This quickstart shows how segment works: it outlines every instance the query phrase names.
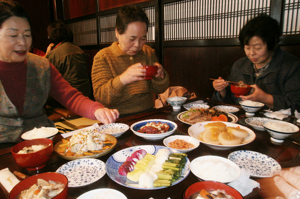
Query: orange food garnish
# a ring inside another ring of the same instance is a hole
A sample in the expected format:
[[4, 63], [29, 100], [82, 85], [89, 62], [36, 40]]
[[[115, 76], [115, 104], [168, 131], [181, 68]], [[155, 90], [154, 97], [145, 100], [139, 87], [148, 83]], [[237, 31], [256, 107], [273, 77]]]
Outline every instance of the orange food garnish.
[[174, 140], [175, 141], [169, 143], [169, 147], [177, 149], [186, 149], [193, 148], [194, 146], [194, 145], [190, 143], [180, 139], [178, 139]]
[[200, 192], [200, 195], [205, 198], [209, 199], [210, 197], [208, 196], [211, 196], [209, 192], [204, 189], [203, 188]]
[[211, 121], [222, 121], [227, 122], [228, 120], [227, 116], [223, 114], [218, 115], [220, 116], [212, 117]]

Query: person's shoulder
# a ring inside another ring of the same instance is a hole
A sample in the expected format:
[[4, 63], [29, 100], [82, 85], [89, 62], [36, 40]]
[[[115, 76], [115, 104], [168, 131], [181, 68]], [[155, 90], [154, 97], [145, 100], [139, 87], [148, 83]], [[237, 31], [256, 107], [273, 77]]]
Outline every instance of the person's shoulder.
[[39, 65], [42, 66], [40, 65], [46, 66], [50, 65], [50, 63], [48, 59], [44, 57], [31, 53], [28, 53], [27, 56], [27, 62], [31, 64]]
[[155, 52], [155, 50], [151, 47], [150, 46], [145, 44], [142, 49], [143, 51], [148, 52]]
[[118, 53], [115, 51], [119, 50], [116, 48], [118, 48], [117, 44], [114, 42], [113, 44], [109, 46], [102, 49], [96, 53], [95, 57], [102, 57], [113, 56], [111, 55]]

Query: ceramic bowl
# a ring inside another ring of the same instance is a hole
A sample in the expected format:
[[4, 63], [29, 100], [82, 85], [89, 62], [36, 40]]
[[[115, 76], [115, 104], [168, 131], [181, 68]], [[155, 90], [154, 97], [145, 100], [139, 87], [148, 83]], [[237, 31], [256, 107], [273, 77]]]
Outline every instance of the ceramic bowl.
[[22, 134], [21, 137], [24, 140], [28, 140], [40, 138], [47, 138], [51, 139], [52, 138], [58, 133], [58, 129], [57, 129], [53, 127], [43, 127], [39, 128], [35, 128]]
[[61, 183], [65, 185], [65, 186], [62, 192], [53, 199], [67, 199], [68, 193], [68, 180], [66, 176], [62, 174], [54, 172], [45, 172], [47, 173], [43, 173], [32, 176], [25, 179], [18, 183], [11, 191], [8, 198], [13, 199], [19, 198], [18, 197], [22, 191], [30, 188], [33, 184], [37, 184], [37, 180], [39, 179], [43, 179], [47, 181], [51, 180], [52, 181]]
[[129, 126], [127, 124], [121, 123], [112, 123], [110, 124], [102, 125], [97, 129], [101, 132], [112, 135], [115, 137], [119, 137], [123, 134], [128, 130], [129, 130]]
[[225, 194], [231, 195], [233, 198], [238, 199], [243, 199], [242, 195], [235, 189], [223, 183], [212, 181], [201, 181], [203, 182], [198, 182], [193, 184], [188, 187], [184, 193], [183, 199], [191, 199], [196, 198], [196, 197], [202, 189], [204, 189], [208, 191], [221, 190], [223, 190], [227, 193]]
[[265, 131], [265, 127], [264, 129], [263, 124], [266, 120], [267, 121], [271, 119], [264, 117], [250, 117], [245, 119], [245, 123], [251, 126], [255, 129], [261, 131]]
[[229, 159], [218, 156], [210, 155], [204, 155], [206, 156], [201, 156], [193, 160], [190, 165], [191, 172], [201, 181], [206, 181], [208, 180], [215, 181], [223, 183], [228, 183], [233, 181], [240, 177], [241, 171], [240, 167]]
[[[193, 150], [197, 148], [200, 144], [199, 140], [196, 139], [189, 136], [183, 135], [173, 135], [168, 137], [163, 140], [164, 145], [169, 148], [174, 149], [182, 153], [186, 153]], [[187, 142], [193, 145], [194, 145], [194, 147], [187, 149], [180, 149], [175, 147], [175, 148], [169, 146], [169, 143], [174, 141], [175, 140], [182, 140]]]
[[[15, 160], [18, 165], [27, 169], [28, 170], [38, 170], [42, 168], [46, 165], [46, 163], [50, 158], [52, 154], [53, 150], [53, 143], [51, 139], [41, 138], [39, 139], [27, 140], [19, 143], [16, 145], [12, 147], [11, 152]], [[17, 153], [25, 147], [29, 147], [33, 145], [46, 145], [47, 147], [41, 150], [31, 153], [23, 154], [19, 154]]]
[[144, 66], [142, 67], [146, 69], [146, 74], [145, 79], [148, 80], [153, 78], [153, 76], [155, 76], [157, 72], [158, 67], [156, 66]]
[[284, 141], [284, 139], [298, 132], [299, 132], [299, 127], [291, 123], [283, 121], [275, 120], [268, 120], [263, 123], [263, 125], [267, 132], [270, 134], [271, 138], [270, 138], [272, 142], [279, 143], [285, 142]]
[[254, 113], [256, 112], [264, 106], [264, 104], [260, 102], [257, 102], [249, 100], [244, 100], [246, 101], [240, 101], [239, 103], [246, 112], [250, 113]]
[[[174, 133], [174, 132], [177, 128], [177, 124], [174, 122], [168, 120], [158, 119], [148, 119], [150, 120], [145, 120], [137, 122], [131, 125], [130, 129], [131, 129], [134, 134], [145, 139], [150, 140], [159, 140], [164, 138]], [[141, 133], [137, 131], [139, 130], [148, 123], [151, 123], [149, 122], [153, 122], [157, 123], [159, 122], [168, 124], [170, 128], [169, 129], [167, 132], [158, 134], [151, 134]]]
[[166, 99], [168, 103], [172, 106], [174, 111], [178, 111], [180, 110], [182, 105], [186, 102], [187, 98], [185, 97], [181, 97], [175, 96], [177, 97], [171, 97]]
[[248, 94], [251, 89], [250, 85], [244, 84], [245, 85], [234, 84], [230, 84], [231, 92], [237, 97], [241, 96], [239, 95], [244, 95]]

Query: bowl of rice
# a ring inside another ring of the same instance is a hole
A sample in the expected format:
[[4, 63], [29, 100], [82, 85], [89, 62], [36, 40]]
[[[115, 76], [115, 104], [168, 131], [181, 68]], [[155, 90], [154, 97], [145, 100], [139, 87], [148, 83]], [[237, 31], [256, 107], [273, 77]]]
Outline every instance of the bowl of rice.
[[201, 156], [193, 160], [190, 165], [191, 172], [201, 181], [214, 181], [224, 183], [229, 183], [235, 180], [239, 177], [241, 172], [239, 166], [230, 160], [219, 156], [207, 155], [205, 156]]
[[263, 103], [249, 100], [244, 100], [246, 101], [241, 101], [239, 102], [242, 107], [246, 112], [246, 113], [250, 114], [248, 113], [252, 113], [252, 114], [256, 112], [264, 106], [264, 104]]
[[271, 142], [278, 143], [283, 143], [286, 138], [298, 132], [299, 132], [299, 127], [291, 123], [283, 121], [275, 120], [268, 120], [263, 123], [263, 125], [267, 132], [270, 134], [271, 138]]
[[104, 133], [112, 135], [115, 137], [119, 137], [123, 134], [128, 130], [129, 130], [129, 126], [127, 124], [121, 123], [112, 123], [110, 124], [102, 125], [98, 127], [98, 130], [102, 133]]

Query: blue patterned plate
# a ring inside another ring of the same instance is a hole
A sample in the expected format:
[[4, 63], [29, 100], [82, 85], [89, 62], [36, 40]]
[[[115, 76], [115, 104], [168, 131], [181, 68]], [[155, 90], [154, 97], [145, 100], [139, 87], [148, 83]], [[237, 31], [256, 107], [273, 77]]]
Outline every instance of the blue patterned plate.
[[267, 177], [271, 177], [277, 174], [281, 171], [281, 167], [279, 163], [277, 161], [270, 157], [266, 155], [257, 152], [246, 150], [238, 150], [240, 151], [236, 151], [229, 154], [228, 159], [232, 161], [237, 164], [240, 168], [244, 168], [252, 177], [260, 177], [262, 178]]
[[102, 125], [98, 127], [98, 129], [100, 132], [112, 135], [115, 137], [119, 137], [128, 130], [129, 130], [129, 126], [127, 124], [119, 123], [112, 123], [110, 124]]
[[[138, 184], [127, 179], [127, 178], [128, 177], [119, 175], [118, 170], [119, 167], [125, 162], [127, 157], [131, 155], [134, 151], [141, 149], [145, 149], [148, 153], [152, 154], [156, 154], [159, 149], [163, 149], [164, 148], [169, 149], [171, 153], [178, 152], [177, 150], [173, 150], [163, 146], [151, 145], [140, 145], [142, 146], [137, 146], [131, 147], [121, 150], [110, 156], [106, 163], [106, 170], [107, 174], [112, 180], [121, 185], [130, 188], [142, 190], [153, 190], [165, 188], [167, 187], [165, 187], [149, 188], [151, 189], [146, 188], [142, 188], [138, 187]], [[172, 186], [177, 184], [183, 180], [187, 177], [190, 171], [189, 164], [190, 166], [190, 162], [187, 157], [187, 162], [184, 169], [183, 169], [181, 177], [170, 186]]]
[[106, 172], [105, 167], [105, 163], [100, 160], [91, 158], [82, 158], [84, 159], [79, 159], [68, 162], [57, 169], [56, 172], [64, 174], [68, 179], [68, 187], [79, 187], [88, 185], [100, 179], [104, 176]]
[[212, 107], [220, 111], [230, 113], [234, 113], [239, 111], [239, 108], [233, 106], [223, 105], [219, 105]]

